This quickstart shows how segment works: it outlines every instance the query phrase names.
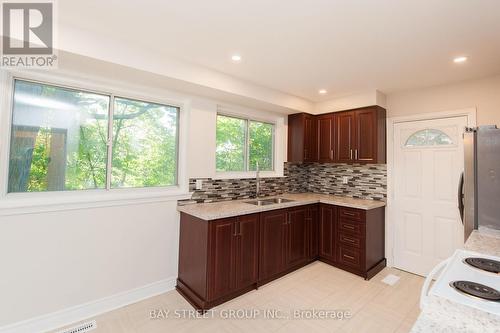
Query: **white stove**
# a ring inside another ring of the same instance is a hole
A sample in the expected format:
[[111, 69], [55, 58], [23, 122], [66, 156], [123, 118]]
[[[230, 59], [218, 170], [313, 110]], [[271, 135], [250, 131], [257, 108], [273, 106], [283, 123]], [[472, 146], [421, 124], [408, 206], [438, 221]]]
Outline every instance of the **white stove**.
[[[428, 296], [436, 296], [489, 313], [500, 316], [500, 274], [499, 272], [500, 258], [463, 250], [457, 250], [453, 256], [434, 268], [427, 278], [422, 291], [422, 297], [421, 304], [425, 307], [425, 300]], [[441, 270], [443, 271], [427, 293], [430, 283], [434, 277]]]

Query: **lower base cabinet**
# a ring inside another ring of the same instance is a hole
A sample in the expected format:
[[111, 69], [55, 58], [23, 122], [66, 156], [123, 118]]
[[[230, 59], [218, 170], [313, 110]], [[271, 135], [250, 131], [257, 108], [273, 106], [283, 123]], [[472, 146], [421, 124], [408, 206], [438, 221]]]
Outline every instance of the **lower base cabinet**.
[[208, 268], [209, 283], [208, 296], [208, 300], [215, 300], [236, 291], [252, 285], [257, 282], [258, 274], [259, 216], [256, 214], [234, 218], [230, 218], [216, 221], [209, 226], [209, 245]]
[[261, 213], [261, 217], [260, 230], [261, 230], [260, 263], [259, 280], [264, 281], [272, 278], [278, 275], [284, 271], [286, 266], [285, 259], [286, 242], [285, 238], [286, 234], [286, 227], [288, 222], [286, 210], [275, 210], [277, 211], [272, 211]]
[[384, 207], [368, 211], [325, 204], [314, 204], [270, 211], [210, 221], [206, 221], [181, 212], [179, 256], [179, 271], [176, 289], [197, 309], [206, 310], [258, 287], [318, 259], [336, 267], [343, 269], [368, 279], [385, 267], [384, 248]]
[[320, 204], [319, 207], [319, 256], [321, 260], [328, 262], [332, 264], [336, 262], [336, 239], [337, 217], [337, 207], [332, 205]]
[[309, 240], [309, 260], [313, 261], [319, 258], [319, 219], [318, 221], [319, 213], [319, 205], [311, 205], [309, 207], [307, 221], [309, 228], [310, 235]]
[[313, 224], [312, 216], [317, 208], [315, 204], [310, 206], [302, 206], [286, 209], [265, 212], [261, 213], [260, 222], [261, 237], [260, 266], [259, 280], [261, 284], [285, 274], [289, 271], [303, 266], [311, 261], [310, 250]]
[[258, 280], [259, 248], [260, 237], [259, 233], [260, 221], [259, 214], [254, 214], [211, 221], [207, 221], [185, 214], [181, 214], [179, 265], [179, 271], [177, 285], [177, 290], [197, 309], [207, 309], [224, 302], [254, 288]]
[[336, 242], [336, 261], [335, 266], [368, 279], [370, 279], [386, 266], [385, 251], [385, 214], [383, 208], [368, 210], [361, 210], [344, 207], [338, 207], [338, 215], [337, 230], [335, 238]]

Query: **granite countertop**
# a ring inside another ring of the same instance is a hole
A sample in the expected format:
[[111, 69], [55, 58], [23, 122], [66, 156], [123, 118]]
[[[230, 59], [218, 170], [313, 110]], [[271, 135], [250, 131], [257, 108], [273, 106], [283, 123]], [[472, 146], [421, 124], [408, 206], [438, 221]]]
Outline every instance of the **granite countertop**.
[[[440, 297], [432, 296], [431, 300], [421, 313], [413, 327], [410, 333], [444, 332], [471, 333], [475, 332], [479, 333], [498, 332], [498, 327], [500, 327], [500, 318], [494, 315], [485, 313], [451, 301]], [[493, 256], [500, 256], [500, 232], [485, 228], [480, 228], [480, 230], [475, 230], [472, 232], [464, 246], [463, 249]]]
[[412, 328], [411, 333], [430, 333], [437, 332], [442, 333], [446, 332], [453, 333], [499, 333], [498, 328], [500, 324], [500, 318], [492, 314], [488, 314], [479, 310], [460, 304], [451, 301], [437, 296], [432, 296], [428, 305], [420, 315]]
[[482, 253], [488, 255], [500, 257], [500, 231], [490, 229], [486, 228], [480, 228], [480, 230], [474, 230], [469, 237], [464, 247], [467, 250]]
[[[204, 220], [211, 220], [266, 211], [317, 203], [323, 203], [366, 210], [369, 210], [385, 206], [385, 202], [376, 200], [358, 199], [346, 197], [331, 195], [308, 193], [286, 193], [278, 197], [294, 200], [291, 202], [262, 206], [256, 206], [245, 202], [250, 201], [255, 199], [250, 199], [227, 201], [223, 201], [211, 203], [205, 203], [182, 205], [178, 206], [177, 210]], [[273, 197], [267, 197], [263, 199], [268, 199]]]

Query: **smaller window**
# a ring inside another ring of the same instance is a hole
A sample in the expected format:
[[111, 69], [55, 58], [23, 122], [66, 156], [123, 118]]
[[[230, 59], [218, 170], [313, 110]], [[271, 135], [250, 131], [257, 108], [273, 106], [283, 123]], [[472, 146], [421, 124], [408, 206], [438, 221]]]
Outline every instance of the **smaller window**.
[[256, 171], [257, 162], [261, 171], [274, 171], [274, 124], [245, 119], [217, 114], [216, 141], [217, 141], [216, 152], [216, 168], [217, 172], [233, 172]]
[[427, 129], [421, 130], [416, 132], [409, 137], [405, 143], [405, 147], [430, 146], [448, 145], [452, 145], [453, 141], [447, 134], [440, 130], [436, 129]]

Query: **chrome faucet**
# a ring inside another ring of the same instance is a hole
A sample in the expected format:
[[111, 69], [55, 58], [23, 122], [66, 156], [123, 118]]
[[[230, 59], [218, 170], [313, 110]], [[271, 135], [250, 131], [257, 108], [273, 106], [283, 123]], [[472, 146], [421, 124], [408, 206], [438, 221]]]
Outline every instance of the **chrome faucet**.
[[256, 162], [256, 198], [258, 199], [260, 195], [260, 177], [259, 164], [260, 163]]

